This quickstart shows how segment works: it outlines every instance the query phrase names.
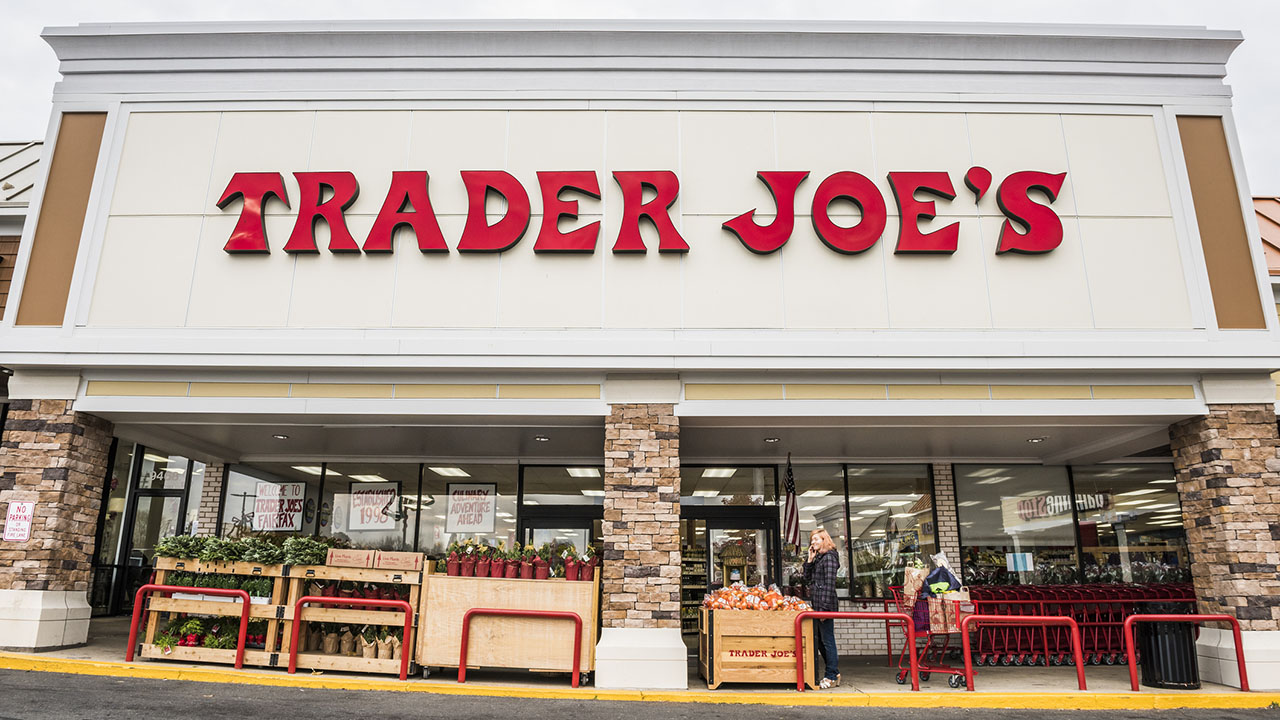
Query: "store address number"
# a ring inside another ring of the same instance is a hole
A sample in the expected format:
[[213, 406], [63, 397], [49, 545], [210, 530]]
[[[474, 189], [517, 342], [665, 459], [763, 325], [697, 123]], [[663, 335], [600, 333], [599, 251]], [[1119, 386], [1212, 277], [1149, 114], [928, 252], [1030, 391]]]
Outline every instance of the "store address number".
[[[353, 172], [293, 172], [299, 188], [296, 221], [283, 250], [287, 253], [319, 253], [315, 229], [322, 220], [329, 227], [331, 253], [391, 253], [395, 231], [403, 226], [411, 228], [422, 253], [449, 253], [431, 203], [428, 171], [395, 171], [378, 217], [361, 245], [348, 230], [344, 214], [359, 195], [359, 185]], [[888, 216], [886, 202], [879, 188], [866, 175], [842, 170], [825, 177], [816, 188], [811, 215], [814, 233], [831, 251], [852, 255], [871, 249], [885, 232]], [[529, 195], [519, 181], [506, 171], [461, 171], [468, 198], [468, 214], [457, 248], [460, 253], [499, 253], [511, 249], [526, 235], [532, 215]], [[1059, 216], [1049, 207], [1057, 198], [1067, 174], [1027, 170], [1010, 173], [996, 188], [996, 202], [1004, 217], [996, 253], [1045, 254], [1060, 245], [1064, 230]], [[613, 171], [612, 176], [623, 196], [621, 225], [611, 251], [615, 253], [645, 253], [647, 249], [639, 228], [644, 219], [657, 230], [659, 253], [684, 253], [691, 249], [668, 214], [679, 193], [679, 178], [671, 171]], [[900, 219], [895, 253], [954, 253], [958, 248], [959, 222], [925, 233], [919, 224], [937, 216], [937, 201], [954, 201], [957, 196], [950, 174], [939, 172], [888, 172], [888, 180]], [[563, 232], [560, 221], [578, 219], [580, 200], [561, 197], [574, 193], [596, 201], [602, 197], [596, 171], [541, 171], [537, 173], [544, 215], [532, 250], [538, 253], [594, 253], [602, 223], [596, 221]], [[293, 208], [280, 172], [242, 172], [233, 174], [216, 206], [224, 210], [239, 198], [242, 204], [239, 219], [224, 249], [233, 254], [270, 252], [262, 212], [272, 200]], [[773, 253], [785, 245], [794, 231], [796, 191], [810, 177], [808, 171], [760, 171], [756, 175], [776, 199], [776, 215], [766, 226], [755, 222], [753, 209], [723, 223], [723, 228], [737, 237], [748, 250], [760, 254]], [[976, 165], [963, 178], [976, 204], [988, 190], [993, 179], [989, 171]], [[859, 207], [862, 217], [852, 226], [839, 225], [828, 213], [832, 203], [843, 198]], [[504, 197], [507, 208], [501, 219], [489, 224], [485, 202], [493, 193]]]

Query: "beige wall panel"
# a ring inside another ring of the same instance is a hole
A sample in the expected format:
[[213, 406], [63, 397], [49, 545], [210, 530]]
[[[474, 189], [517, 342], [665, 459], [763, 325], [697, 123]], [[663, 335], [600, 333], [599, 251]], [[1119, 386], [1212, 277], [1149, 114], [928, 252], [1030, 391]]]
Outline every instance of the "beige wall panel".
[[797, 220], [797, 227], [791, 239], [780, 251], [785, 297], [785, 324], [787, 328], [849, 329], [887, 328], [889, 321], [884, 269], [885, 244], [883, 240], [864, 253], [850, 256], [837, 253], [825, 246], [814, 233], [806, 218]]
[[600, 399], [600, 385], [578, 384], [499, 384], [498, 389], [498, 397], [502, 399]]
[[1087, 400], [1092, 398], [1091, 389], [1088, 385], [1077, 386], [1061, 385], [992, 385], [990, 388], [992, 400]]
[[1096, 327], [1110, 329], [1147, 328], [1191, 328], [1192, 321], [1173, 220], [1162, 218], [1079, 218], [1079, 229], [1089, 280], [1089, 289]]
[[[1075, 199], [1072, 187], [1073, 174], [1070, 170], [1060, 116], [1056, 114], [971, 113], [966, 116], [972, 155], [972, 165], [985, 167], [993, 174], [992, 185], [978, 205], [982, 215], [1002, 216], [997, 203], [997, 191], [1001, 182], [1013, 172], [1031, 170], [1053, 173], [1067, 172], [1061, 191], [1051, 206], [1060, 215], [1075, 215]], [[957, 169], [957, 197], [972, 203], [974, 194], [962, 185], [966, 169]], [[1046, 199], [1037, 193], [1034, 200], [1043, 203]]]
[[995, 254], [1004, 218], [983, 217], [981, 225], [993, 326], [1001, 329], [1090, 328], [1093, 324], [1089, 290], [1077, 226], [1074, 217], [1065, 220], [1063, 242], [1058, 248], [1046, 254], [1030, 255], [1015, 253]]
[[925, 384], [915, 385], [909, 384], [895, 385], [891, 384], [888, 388], [889, 399], [910, 400], [980, 400], [990, 399], [990, 388], [986, 385], [977, 385]]
[[293, 383], [291, 387], [291, 396], [295, 398], [343, 398], [366, 399], [389, 399], [393, 397], [393, 384], [355, 384], [333, 383]]
[[686, 237], [693, 249], [685, 256], [682, 280], [685, 300], [684, 323], [687, 328], [777, 328], [783, 325], [782, 258], [780, 254], [758, 255], [745, 250], [736, 238], [720, 226], [728, 217], [701, 216], [685, 218]]
[[[308, 169], [316, 113], [309, 111], [257, 111], [253, 112], [225, 112], [221, 114], [217, 143], [208, 190], [201, 212], [216, 214], [220, 212], [216, 205], [232, 176], [237, 172], [273, 172], [281, 174], [290, 204], [296, 210], [299, 193], [293, 173]], [[283, 236], [268, 235], [269, 248], [276, 253], [283, 248], [292, 226], [292, 221]], [[267, 215], [294, 215], [281, 203], [273, 200], [264, 208]], [[237, 217], [241, 208], [240, 201], [235, 201], [222, 213]]]
[[[424, 169], [407, 165], [409, 153], [411, 112], [407, 111], [322, 111], [316, 113], [308, 171], [352, 171], [359, 184], [359, 195], [348, 213], [377, 215], [387, 194], [392, 171]], [[365, 236], [358, 233], [356, 240], [362, 246]]]
[[734, 217], [754, 208], [769, 208], [773, 206], [772, 195], [756, 177], [757, 171], [777, 169], [774, 153], [774, 135], [773, 112], [684, 112], [680, 114], [682, 165], [678, 168], [659, 168], [677, 171], [681, 182], [682, 209], [686, 216], [712, 214]]
[[[401, 235], [394, 256], [397, 269], [394, 291], [392, 325], [398, 327], [493, 327], [497, 326], [500, 268], [504, 257], [495, 254], [421, 253], [408, 235]], [[461, 216], [440, 217], [442, 231], [452, 244], [460, 234], [465, 221]]]
[[182, 397], [187, 395], [189, 384], [185, 382], [114, 381], [89, 381], [86, 385], [85, 396], [157, 397]]
[[176, 113], [143, 113], [130, 114], [112, 198], [111, 213], [118, 215], [155, 215], [198, 214], [214, 209], [206, 205], [221, 114], [210, 112]]
[[[899, 213], [887, 178], [889, 172], [910, 171], [944, 171], [949, 173], [957, 197], [954, 201], [936, 200], [936, 207], [938, 215], [969, 216], [978, 214], [970, 196], [966, 198], [967, 189], [963, 184], [963, 174], [976, 160], [971, 155], [965, 117], [962, 113], [875, 113], [872, 117], [876, 165], [873, 177], [882, 190], [890, 216]], [[919, 199], [934, 200], [933, 196], [921, 195]]]
[[[505, 327], [572, 328], [599, 328], [602, 324], [603, 261], [607, 253], [583, 254], [571, 253], [547, 255], [534, 253], [532, 249], [541, 217], [535, 215], [530, 222], [531, 229], [515, 250], [502, 254], [498, 303], [498, 324]], [[587, 216], [579, 221], [584, 224], [601, 220], [600, 216]]]
[[[293, 285], [289, 308], [289, 326], [294, 327], [388, 327], [392, 316], [392, 299], [397, 279], [397, 257], [393, 254], [377, 254], [333, 253], [323, 251], [315, 254], [299, 254], [295, 260]], [[347, 223], [354, 235], [361, 238], [372, 225], [373, 216], [347, 217]]]
[[1183, 385], [1093, 385], [1092, 390], [1094, 399], [1103, 400], [1164, 399], [1196, 399], [1194, 386]]
[[1069, 176], [1072, 180], [1078, 214], [1086, 216], [1167, 216], [1171, 214], [1168, 183], [1165, 175], [1153, 119], [1148, 116], [1093, 115], [1063, 115], [1062, 119], [1070, 164]]
[[644, 254], [628, 254], [610, 255], [604, 259], [603, 270], [604, 275], [603, 324], [609, 328], [676, 328], [682, 325], [683, 286], [681, 281], [683, 256], [676, 254], [662, 254], [651, 251]]
[[[508, 112], [495, 110], [491, 111], [416, 111], [412, 113], [410, 150], [405, 169], [426, 169], [430, 174], [430, 193], [433, 207], [438, 215], [452, 214], [465, 216], [467, 209], [466, 193], [460, 175], [461, 170], [485, 170], [502, 169], [506, 166]], [[446, 240], [450, 247], [456, 247], [459, 234], [446, 234]]]
[[[775, 114], [778, 170], [807, 170], [811, 174], [798, 188], [795, 204], [795, 212], [806, 217], [797, 221], [797, 232], [793, 239], [805, 232], [814, 237], [810, 219], [814, 194], [821, 182], [836, 171], [855, 171], [877, 181], [870, 114], [854, 112], [780, 112]], [[856, 206], [849, 201], [832, 203], [829, 211], [831, 215], [859, 216]], [[761, 209], [767, 208], [772, 216], [772, 202]], [[892, 205], [892, 199], [886, 199], [887, 205]]]
[[[594, 171], [604, 191], [605, 113], [585, 111], [525, 111], [510, 113], [509, 146], [506, 169], [521, 182], [529, 196], [533, 214], [543, 214], [543, 203], [537, 177], [537, 171], [570, 170]], [[599, 215], [603, 213], [602, 203], [581, 193], [566, 192], [563, 199], [578, 201], [579, 215]], [[529, 245], [536, 238], [537, 228], [532, 226]]]
[[922, 228], [932, 230], [957, 221], [961, 223], [958, 250], [952, 254], [894, 254], [898, 230], [897, 217], [891, 217], [882, 240], [885, 255], [890, 326], [899, 329], [984, 329], [992, 327], [986, 281], [985, 254], [977, 218], [938, 218]]
[[97, 326], [136, 327], [181, 327], [185, 323], [191, 281], [203, 217], [197, 215], [169, 217], [113, 217], [107, 222], [88, 323]]
[[395, 398], [400, 399], [493, 399], [497, 397], [497, 385], [473, 384], [408, 384], [396, 383], [395, 388]]
[[[622, 194], [612, 176], [614, 170], [669, 170], [676, 173], [682, 184], [680, 196], [670, 208], [670, 215], [677, 229], [682, 226], [681, 209], [685, 190], [680, 172], [680, 114], [675, 112], [610, 111], [606, 115], [606, 143], [605, 166], [609, 172], [601, 174], [601, 187], [607, 221], [600, 242], [600, 249], [611, 249], [617, 237], [618, 224], [622, 211]], [[657, 235], [646, 221], [641, 224], [641, 232], [651, 252], [657, 247]]]
[[684, 386], [685, 400], [782, 400], [785, 396], [784, 384], [727, 384], [705, 383], [689, 383]]
[[237, 220], [237, 212], [220, 216], [205, 216], [195, 270], [191, 280], [190, 304], [185, 323], [191, 327], [283, 327], [288, 323], [289, 298], [293, 284], [296, 256], [285, 253], [281, 250], [293, 224], [293, 219], [283, 216], [268, 216], [265, 225], [269, 243], [274, 247], [270, 254], [228, 254], [223, 249]]
[[850, 400], [883, 400], [887, 398], [887, 389], [885, 385], [860, 384], [805, 384], [787, 383], [785, 387], [786, 400], [822, 400], [827, 399]]
[[290, 387], [289, 383], [249, 383], [227, 382], [191, 382], [189, 392], [189, 397], [209, 397], [213, 398], [232, 397], [259, 398], [282, 398], [289, 397]]

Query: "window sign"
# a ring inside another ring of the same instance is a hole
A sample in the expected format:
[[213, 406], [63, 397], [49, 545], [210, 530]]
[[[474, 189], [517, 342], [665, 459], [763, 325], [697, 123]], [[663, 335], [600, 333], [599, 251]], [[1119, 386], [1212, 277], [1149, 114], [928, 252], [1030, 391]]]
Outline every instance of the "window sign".
[[494, 532], [496, 513], [496, 485], [476, 483], [450, 483], [447, 488], [448, 506], [446, 532], [450, 534], [486, 534]]
[[352, 530], [394, 530], [396, 526], [398, 491], [398, 483], [364, 483], [357, 487], [353, 487], [350, 494], [351, 500], [348, 528]]
[[252, 527], [253, 531], [300, 531], [302, 527], [305, 492], [305, 483], [271, 483], [261, 482], [256, 485]]

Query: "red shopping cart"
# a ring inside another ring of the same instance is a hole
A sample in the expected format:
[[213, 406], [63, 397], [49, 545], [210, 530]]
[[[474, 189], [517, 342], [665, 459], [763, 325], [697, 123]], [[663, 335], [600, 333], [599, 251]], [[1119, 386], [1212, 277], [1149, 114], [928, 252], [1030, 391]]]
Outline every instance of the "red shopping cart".
[[[899, 655], [898, 670], [895, 680], [899, 684], [905, 684], [909, 678], [910, 668], [908, 651], [916, 654], [920, 682], [928, 681], [934, 672], [947, 674], [949, 687], [956, 688], [967, 685], [964, 668], [949, 665], [944, 662], [950, 647], [951, 636], [960, 632], [960, 622], [965, 614], [972, 614], [971, 608], [966, 612], [962, 606], [967, 600], [950, 600], [943, 598], [922, 599], [918, 592], [908, 597], [901, 586], [891, 587], [897, 611], [912, 616], [916, 627], [916, 638], [924, 637], [924, 642], [910, 648], [911, 640], [904, 637], [902, 650]], [[917, 615], [917, 607], [923, 608]]]

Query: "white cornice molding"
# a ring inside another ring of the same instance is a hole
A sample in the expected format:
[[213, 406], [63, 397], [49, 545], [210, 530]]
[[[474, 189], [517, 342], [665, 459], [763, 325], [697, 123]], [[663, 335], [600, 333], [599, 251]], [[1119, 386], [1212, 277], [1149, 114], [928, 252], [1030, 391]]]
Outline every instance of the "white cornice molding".
[[[45, 29], [43, 36], [58, 56], [64, 80], [56, 91], [62, 95], [101, 93], [183, 93], [196, 86], [230, 99], [270, 90], [322, 93], [345, 89], [418, 91], [438, 98], [452, 92], [537, 87], [547, 92], [695, 90], [705, 92], [792, 91], [798, 99], [819, 89], [857, 92], [896, 89], [904, 93], [954, 92], [1014, 95], [1043, 94], [1045, 78], [1079, 77], [1055, 89], [1062, 94], [1126, 94], [1195, 97], [1227, 97], [1225, 63], [1243, 38], [1239, 32], [1190, 27], [1087, 25], [704, 21], [502, 21], [89, 24]], [[798, 76], [809, 74], [821, 82], [795, 82]]]

